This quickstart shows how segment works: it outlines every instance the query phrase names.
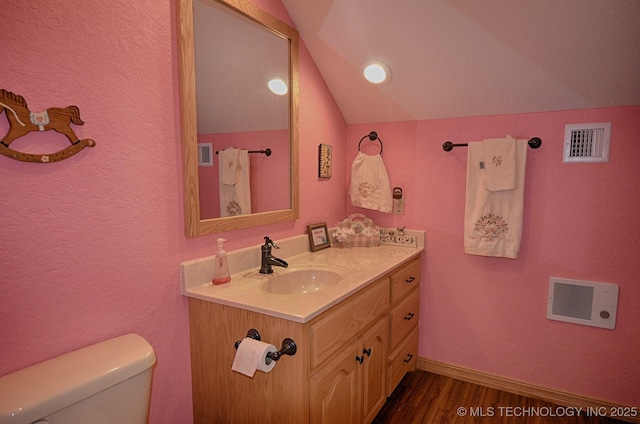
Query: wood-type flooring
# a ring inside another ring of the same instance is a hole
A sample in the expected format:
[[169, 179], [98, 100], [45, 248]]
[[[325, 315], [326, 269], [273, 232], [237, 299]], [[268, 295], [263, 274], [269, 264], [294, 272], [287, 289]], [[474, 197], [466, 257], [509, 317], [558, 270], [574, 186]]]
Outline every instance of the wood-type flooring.
[[377, 424], [465, 424], [469, 423], [492, 424], [520, 423], [529, 424], [620, 424], [625, 423], [611, 418], [604, 409], [565, 407], [534, 399], [418, 370], [407, 374], [372, 423]]

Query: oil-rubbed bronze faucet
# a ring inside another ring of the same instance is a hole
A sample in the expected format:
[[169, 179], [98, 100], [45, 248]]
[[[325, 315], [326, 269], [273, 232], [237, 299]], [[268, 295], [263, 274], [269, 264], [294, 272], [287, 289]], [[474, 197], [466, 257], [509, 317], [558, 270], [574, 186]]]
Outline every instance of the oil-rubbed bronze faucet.
[[263, 274], [269, 274], [273, 273], [272, 266], [280, 266], [286, 268], [288, 267], [288, 263], [285, 261], [271, 255], [272, 248], [278, 249], [279, 247], [275, 245], [273, 241], [268, 236], [264, 236], [265, 243], [261, 247], [261, 267], [259, 272]]

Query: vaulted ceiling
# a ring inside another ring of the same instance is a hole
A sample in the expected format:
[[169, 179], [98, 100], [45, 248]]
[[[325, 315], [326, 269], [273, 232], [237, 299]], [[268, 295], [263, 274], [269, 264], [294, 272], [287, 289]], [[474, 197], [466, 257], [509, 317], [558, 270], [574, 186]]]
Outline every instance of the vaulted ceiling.
[[[348, 123], [382, 122], [591, 108], [624, 105], [640, 105], [640, 0], [282, 0]], [[362, 64], [371, 59], [380, 59], [392, 69], [392, 80], [385, 85], [375, 86], [362, 79]]]

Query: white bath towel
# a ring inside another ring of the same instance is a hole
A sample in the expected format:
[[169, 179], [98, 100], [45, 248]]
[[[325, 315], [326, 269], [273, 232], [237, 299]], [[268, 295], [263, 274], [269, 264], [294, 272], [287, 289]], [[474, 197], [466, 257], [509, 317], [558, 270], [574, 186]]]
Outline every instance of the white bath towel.
[[512, 190], [496, 191], [490, 191], [484, 188], [483, 181], [485, 174], [481, 164], [484, 160], [482, 153], [482, 143], [478, 142], [469, 143], [468, 151], [465, 216], [464, 227], [464, 245], [465, 253], [475, 255], [502, 257], [517, 259], [521, 241], [524, 198], [524, 188], [527, 146], [527, 140], [516, 140], [516, 188]]
[[483, 140], [482, 145], [482, 151], [485, 175], [483, 181], [485, 189], [492, 191], [512, 190], [516, 188], [516, 140], [509, 135], [505, 138], [499, 139], [491, 139]]
[[359, 207], [388, 213], [392, 213], [392, 195], [389, 178], [381, 156], [380, 154], [374, 155], [367, 155], [359, 151], [355, 158], [351, 169], [350, 196], [352, 205]]
[[231, 147], [219, 152], [220, 177], [220, 181], [225, 184], [230, 185], [237, 184], [239, 177], [239, 157], [240, 149]]
[[220, 182], [219, 186], [220, 202], [220, 216], [223, 217], [247, 214], [251, 213], [250, 169], [248, 154], [248, 150], [239, 150], [237, 156], [236, 162], [237, 172], [237, 181], [233, 184], [225, 184], [223, 181], [223, 155], [221, 154], [219, 158], [220, 170], [219, 169]]

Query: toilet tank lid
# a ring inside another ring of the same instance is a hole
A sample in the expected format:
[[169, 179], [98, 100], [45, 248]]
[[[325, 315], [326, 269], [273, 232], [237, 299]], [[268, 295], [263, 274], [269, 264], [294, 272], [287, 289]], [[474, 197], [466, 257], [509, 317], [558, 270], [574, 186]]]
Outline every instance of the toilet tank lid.
[[155, 365], [156, 357], [153, 348], [144, 338], [136, 334], [128, 334], [77, 350], [18, 371], [0, 378], [0, 424], [33, 421], [51, 414], [145, 371]]

